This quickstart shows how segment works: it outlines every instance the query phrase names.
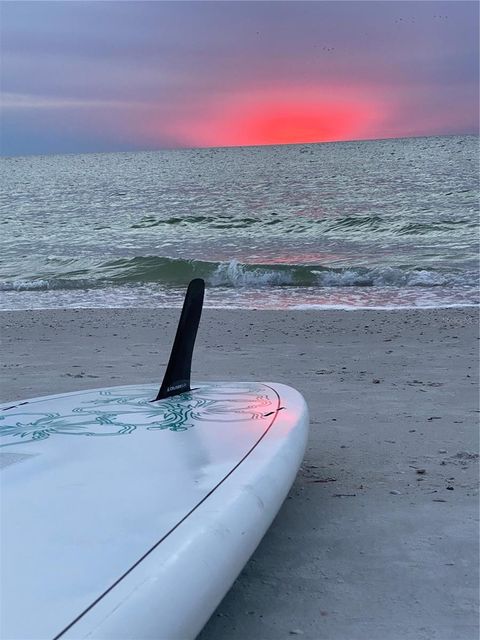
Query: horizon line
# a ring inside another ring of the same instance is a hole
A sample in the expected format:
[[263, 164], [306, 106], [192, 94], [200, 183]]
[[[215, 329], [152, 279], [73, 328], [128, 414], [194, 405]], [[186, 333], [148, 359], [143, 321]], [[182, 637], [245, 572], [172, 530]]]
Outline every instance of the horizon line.
[[387, 140], [397, 140], [446, 137], [464, 137], [469, 136], [480, 137], [480, 131], [474, 132], [431, 134], [423, 134], [407, 136], [390, 136], [375, 138], [362, 138], [343, 140], [279, 143], [274, 143], [243, 145], [219, 145], [213, 146], [201, 145], [189, 147], [188, 146], [170, 147], [161, 147], [154, 149], [140, 149], [101, 151], [84, 151], [78, 152], [74, 151], [12, 154], [5, 154], [0, 150], [0, 158], [7, 159], [30, 157], [53, 156], [88, 155], [112, 154], [131, 153], [156, 153], [168, 151], [183, 151], [233, 149], [246, 149], [272, 147], [285, 147], [318, 145], [339, 144], [346, 144], [362, 142], [375, 142]]

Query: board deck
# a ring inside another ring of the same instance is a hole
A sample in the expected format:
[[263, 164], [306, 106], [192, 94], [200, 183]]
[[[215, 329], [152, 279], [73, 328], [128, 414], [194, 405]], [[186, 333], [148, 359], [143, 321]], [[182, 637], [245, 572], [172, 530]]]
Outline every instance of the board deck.
[[[287, 386], [269, 383], [217, 383], [199, 385], [187, 393], [151, 403], [157, 392], [155, 385], [133, 385], [44, 397], [0, 406], [0, 440], [2, 547], [1, 636], [9, 640], [55, 638], [194, 638], [232, 583], [272, 521], [293, 480], [304, 452], [309, 416], [302, 396]], [[172, 609], [175, 593], [185, 603], [181, 613]]]

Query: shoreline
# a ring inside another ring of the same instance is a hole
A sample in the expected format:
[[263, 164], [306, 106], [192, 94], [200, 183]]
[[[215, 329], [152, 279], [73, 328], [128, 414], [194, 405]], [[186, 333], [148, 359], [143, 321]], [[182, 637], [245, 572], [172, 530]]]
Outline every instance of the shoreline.
[[[200, 635], [198, 640], [243, 640], [248, 637], [277, 640], [296, 634], [311, 640], [365, 640], [472, 639], [477, 636], [478, 576], [478, 307], [450, 309], [338, 310], [204, 310], [194, 355], [192, 380], [234, 379], [283, 382], [297, 388], [306, 398], [311, 414], [310, 436], [305, 459], [287, 500], [257, 550]], [[3, 343], [2, 402], [96, 387], [161, 381], [178, 320], [179, 309], [118, 308], [0, 311]]]
[[[212, 311], [273, 312], [285, 313], [306, 311], [325, 312], [350, 311], [354, 312], [359, 311], [367, 312], [372, 311], [398, 312], [409, 311], [439, 311], [451, 309], [480, 310], [480, 303], [456, 303], [440, 305], [423, 306], [419, 305], [403, 306], [384, 306], [318, 305], [299, 305], [286, 308], [263, 308], [255, 307], [249, 308], [243, 307], [212, 305], [205, 303], [203, 309]], [[0, 314], [20, 312], [54, 312], [82, 310], [80, 311], [105, 311], [126, 310], [131, 311], [154, 310], [180, 310], [183, 304], [164, 306], [151, 304], [153, 306], [73, 306], [14, 308], [0, 308]]]

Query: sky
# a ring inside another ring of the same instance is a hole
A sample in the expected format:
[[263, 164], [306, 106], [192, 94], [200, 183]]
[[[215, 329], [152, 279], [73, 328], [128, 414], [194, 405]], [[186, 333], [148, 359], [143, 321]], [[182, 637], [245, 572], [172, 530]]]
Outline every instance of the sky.
[[392, 1], [181, 2], [86, 2], [25, 2], [16, 0], [1, 3], [1, 129], [0, 148], [2, 155], [45, 154], [318, 142], [437, 135], [478, 133], [478, 2]]

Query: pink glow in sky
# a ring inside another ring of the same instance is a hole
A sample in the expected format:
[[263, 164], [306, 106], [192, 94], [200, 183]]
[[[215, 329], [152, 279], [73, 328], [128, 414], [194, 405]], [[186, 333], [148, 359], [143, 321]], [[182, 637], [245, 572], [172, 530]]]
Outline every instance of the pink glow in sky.
[[[201, 117], [191, 118], [179, 118], [169, 123], [168, 129], [187, 145], [203, 147], [214, 146], [237, 146], [321, 142], [375, 137], [383, 118], [392, 109], [389, 104], [367, 92], [363, 95], [325, 87], [316, 91], [285, 87], [266, 91], [245, 91], [243, 95], [237, 93], [229, 99], [211, 107], [208, 113]], [[161, 139], [164, 124], [154, 117], [146, 120], [142, 134], [147, 142], [158, 135]]]

